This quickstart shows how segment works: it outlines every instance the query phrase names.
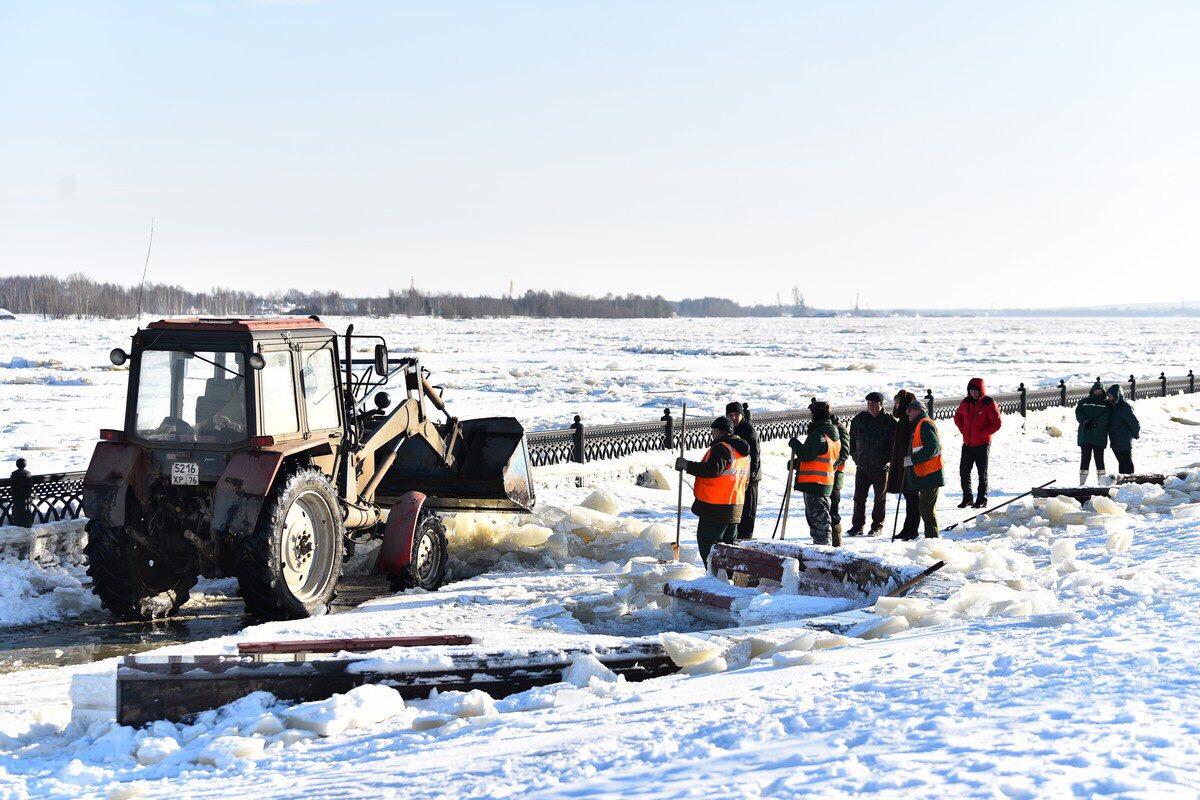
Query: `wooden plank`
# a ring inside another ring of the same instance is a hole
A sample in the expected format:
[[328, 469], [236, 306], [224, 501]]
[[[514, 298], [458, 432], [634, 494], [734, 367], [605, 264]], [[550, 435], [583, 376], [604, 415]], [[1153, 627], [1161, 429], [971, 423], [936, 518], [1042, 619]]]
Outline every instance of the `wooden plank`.
[[710, 557], [710, 562], [714, 571], [724, 570], [749, 575], [763, 579], [778, 581], [782, 579], [784, 562], [786, 557], [753, 549], [720, 543], [714, 547]]
[[[1119, 485], [1130, 484], [1139, 484], [1144, 483], [1160, 485], [1164, 485], [1168, 475], [1159, 473], [1150, 473], [1146, 474], [1134, 474], [1118, 475], [1115, 482]], [[1178, 472], [1173, 474], [1176, 478], [1186, 479], [1189, 473], [1185, 472]]]
[[1034, 489], [1031, 494], [1036, 498], [1048, 498], [1060, 496], [1066, 496], [1078, 500], [1083, 501], [1100, 496], [1110, 497], [1114, 490], [1109, 487], [1060, 487], [1058, 488]]
[[468, 645], [474, 642], [473, 637], [464, 635], [427, 635], [415, 636], [279, 641], [238, 643], [238, 654], [311, 653], [362, 652], [399, 647], [454, 645]]
[[[461, 653], [450, 655], [455, 667], [401, 671], [357, 671], [351, 666], [363, 659], [326, 659], [303, 662], [257, 662], [248, 657], [195, 657], [174, 662], [126, 657], [117, 670], [117, 720], [122, 725], [140, 726], [159, 719], [181, 721], [197, 713], [223, 705], [255, 691], [268, 691], [281, 700], [298, 701], [320, 700], [367, 683], [383, 683], [396, 689], [406, 699], [424, 699], [434, 687], [440, 691], [480, 689], [498, 697], [561, 681], [563, 671], [583, 649], [568, 651], [541, 651], [523, 654], [501, 653]], [[597, 650], [596, 658], [631, 682], [675, 673], [677, 669], [655, 641], [641, 641], [625, 646]]]
[[734, 600], [732, 596], [687, 586], [683, 583], [667, 582], [663, 588], [663, 593], [668, 596], [693, 602], [717, 608], [730, 609]]

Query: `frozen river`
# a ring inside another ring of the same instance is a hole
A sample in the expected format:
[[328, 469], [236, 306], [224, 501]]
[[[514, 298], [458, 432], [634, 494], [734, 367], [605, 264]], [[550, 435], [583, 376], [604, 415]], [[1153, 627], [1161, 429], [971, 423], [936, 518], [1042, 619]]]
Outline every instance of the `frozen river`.
[[[869, 390], [891, 391], [901, 386], [932, 390], [940, 398], [960, 397], [970, 376], [984, 376], [991, 392], [1015, 390], [1022, 381], [1031, 389], [1103, 377], [1107, 381], [1180, 374], [1200, 364], [1200, 319], [1103, 319], [925, 318], [580, 320], [507, 319], [461, 320], [399, 318], [326, 318], [339, 333], [351, 322], [360, 334], [384, 334], [395, 354], [416, 354], [433, 373], [433, 383], [444, 385], [453, 411], [462, 416], [516, 415], [529, 429], [566, 426], [577, 413], [589, 424], [657, 419], [664, 407], [686, 403], [698, 412], [715, 414], [732, 397], [747, 402], [757, 411], [804, 407], [812, 396], [855, 403]], [[132, 320], [47, 320], [25, 317], [0, 327], [0, 475], [23, 455], [35, 472], [84, 466], [99, 428], [120, 426], [127, 372], [109, 366], [106, 353], [114, 347], [127, 347], [135, 326]]]

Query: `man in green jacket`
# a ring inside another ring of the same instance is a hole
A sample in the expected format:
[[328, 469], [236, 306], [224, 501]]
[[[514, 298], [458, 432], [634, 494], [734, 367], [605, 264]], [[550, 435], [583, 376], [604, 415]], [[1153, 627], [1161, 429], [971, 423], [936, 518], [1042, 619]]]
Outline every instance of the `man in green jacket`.
[[1079, 426], [1077, 437], [1077, 442], [1081, 449], [1081, 458], [1079, 479], [1081, 487], [1087, 485], [1090, 468], [1090, 461], [1094, 458], [1097, 475], [1097, 485], [1105, 480], [1104, 452], [1108, 442], [1108, 431], [1111, 412], [1103, 385], [1098, 379], [1093, 385], [1088, 396], [1082, 399], [1076, 407], [1075, 415]]
[[[907, 415], [912, 427], [912, 437], [908, 456], [904, 459], [906, 486], [919, 492], [919, 513], [925, 528], [925, 538], [939, 538], [939, 525], [936, 513], [936, 505], [940, 490], [945, 484], [941, 442], [935, 423], [928, 418], [924, 404], [914, 399], [908, 406]], [[914, 530], [896, 538], [908, 540], [918, 538]]]
[[840, 454], [840, 435], [831, 420], [829, 403], [822, 401], [815, 401], [809, 405], [812, 416], [804, 442], [792, 437], [789, 443], [796, 465], [795, 489], [803, 495], [806, 518], [814, 545], [829, 545], [832, 532], [829, 500], [834, 484], [834, 464]]
[[1131, 406], [1124, 398], [1120, 384], [1113, 384], [1108, 388], [1107, 398], [1110, 408], [1110, 417], [1108, 431], [1110, 443], [1118, 462], [1119, 474], [1132, 474], [1135, 470], [1132, 458], [1133, 439], [1140, 437], [1140, 424]]
[[841, 547], [843, 529], [839, 509], [842, 489], [844, 484], [844, 467], [850, 455], [850, 438], [848, 429], [836, 416], [832, 416], [831, 421], [839, 434], [840, 450], [838, 457], [834, 463], [835, 472], [834, 483], [830, 496], [831, 542], [832, 546]]

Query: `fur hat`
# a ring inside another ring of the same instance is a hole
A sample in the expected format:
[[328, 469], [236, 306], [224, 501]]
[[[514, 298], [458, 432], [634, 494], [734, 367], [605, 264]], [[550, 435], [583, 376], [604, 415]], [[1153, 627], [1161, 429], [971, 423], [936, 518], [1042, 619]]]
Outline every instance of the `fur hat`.
[[713, 430], [718, 430], [727, 435], [732, 435], [734, 431], [732, 423], [726, 417], [722, 416], [715, 419], [711, 426]]

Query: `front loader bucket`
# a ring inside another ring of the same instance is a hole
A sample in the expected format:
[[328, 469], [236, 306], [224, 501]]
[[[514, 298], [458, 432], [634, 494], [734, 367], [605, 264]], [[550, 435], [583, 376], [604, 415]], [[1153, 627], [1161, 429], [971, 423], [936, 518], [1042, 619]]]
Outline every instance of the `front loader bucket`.
[[535, 498], [523, 428], [515, 418], [500, 417], [461, 421], [462, 439], [454, 448], [455, 461], [448, 469], [421, 437], [412, 437], [401, 445], [396, 459], [378, 487], [375, 500], [378, 504], [388, 506], [406, 492], [419, 491], [428, 496], [424, 506], [435, 510], [525, 512], [532, 510]]

